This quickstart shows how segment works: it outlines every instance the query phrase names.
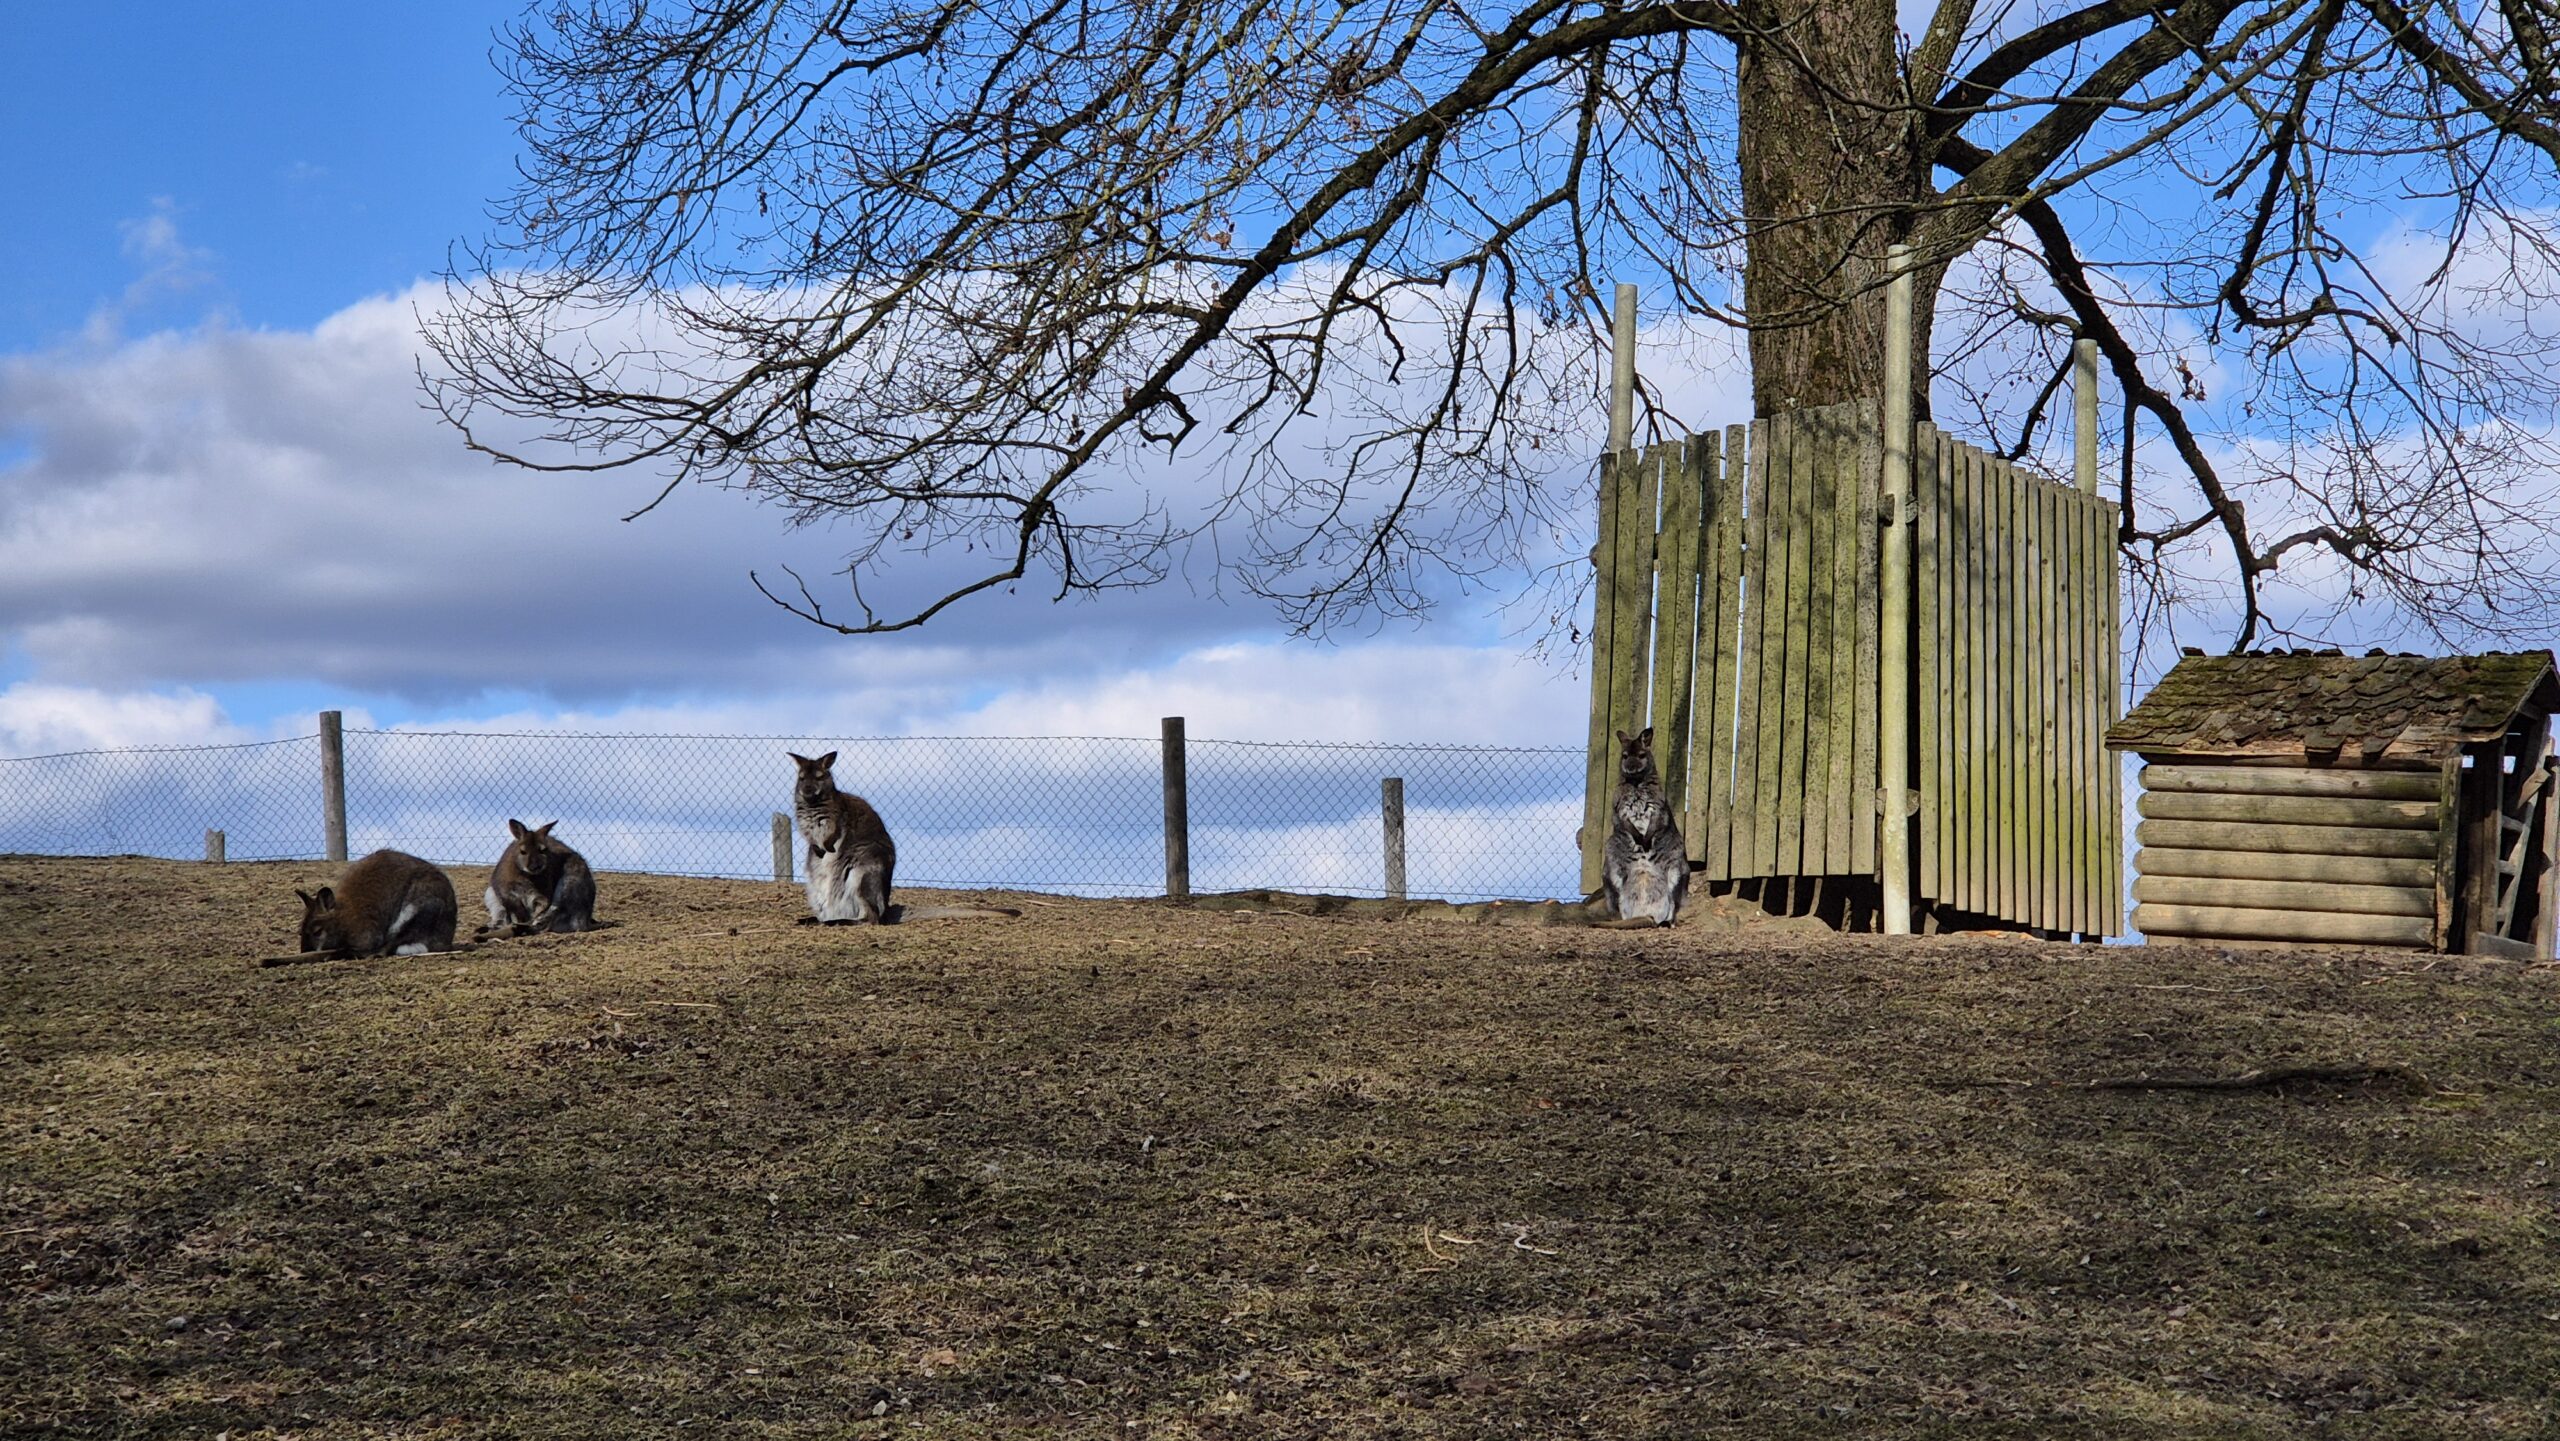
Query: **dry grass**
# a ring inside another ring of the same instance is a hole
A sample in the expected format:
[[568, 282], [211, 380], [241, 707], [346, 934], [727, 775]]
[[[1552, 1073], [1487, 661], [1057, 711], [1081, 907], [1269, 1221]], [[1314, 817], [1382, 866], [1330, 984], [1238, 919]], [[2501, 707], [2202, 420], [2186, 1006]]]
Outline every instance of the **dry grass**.
[[[1606, 932], [1203, 912], [1107, 901], [1032, 906], [1022, 921], [938, 921], [882, 931], [794, 928], [798, 896], [765, 885], [604, 876], [601, 912], [619, 927], [438, 957], [264, 970], [323, 868], [0, 858], [0, 1430], [10, 1435], [607, 1436], [1479, 1437], [1484, 1436], [2532, 1436], [2560, 1429], [2560, 1261], [2554, 1254], [2555, 972], [2403, 958]], [[2434, 1081], [2204, 1093], [2083, 1090], [2060, 1084], [2158, 1069], [2227, 1074], [2278, 1061], [2409, 1065]]]

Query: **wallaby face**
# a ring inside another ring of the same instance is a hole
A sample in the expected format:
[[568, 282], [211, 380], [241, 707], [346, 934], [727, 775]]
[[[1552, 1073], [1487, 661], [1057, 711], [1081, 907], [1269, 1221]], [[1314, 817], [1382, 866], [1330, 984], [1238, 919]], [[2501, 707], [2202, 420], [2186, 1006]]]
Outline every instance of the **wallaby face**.
[[450, 951], [457, 917], [453, 886], [441, 869], [417, 857], [381, 849], [351, 864], [333, 886], [323, 886], [314, 894], [297, 891], [305, 907], [299, 935], [301, 949], [361, 957]]
[[1616, 732], [1621, 747], [1620, 780], [1612, 803], [1610, 828], [1604, 844], [1604, 887], [1616, 919], [1671, 924], [1684, 900], [1690, 873], [1685, 844], [1660, 781], [1653, 751], [1653, 730], [1649, 726], [1636, 735]]
[[584, 931], [594, 928], [594, 877], [585, 860], [577, 851], [550, 835], [557, 821], [532, 829], [512, 817], [508, 822], [512, 840], [493, 869], [484, 900], [490, 919], [483, 931], [510, 930], [518, 934], [545, 931]]
[[299, 951], [308, 952], [340, 949], [345, 944], [336, 913], [336, 898], [332, 887], [324, 885], [314, 894], [296, 890], [305, 907], [299, 931]]
[[797, 768], [794, 789], [794, 814], [806, 846], [806, 888], [814, 920], [827, 924], [886, 923], [896, 918], [889, 900], [896, 849], [883, 821], [867, 800], [838, 789], [832, 773], [835, 751], [814, 759], [787, 752]]
[[1649, 726], [1633, 737], [1622, 731], [1615, 733], [1621, 745], [1620, 776], [1621, 784], [1640, 784], [1658, 781], [1653, 745], [1654, 729]]

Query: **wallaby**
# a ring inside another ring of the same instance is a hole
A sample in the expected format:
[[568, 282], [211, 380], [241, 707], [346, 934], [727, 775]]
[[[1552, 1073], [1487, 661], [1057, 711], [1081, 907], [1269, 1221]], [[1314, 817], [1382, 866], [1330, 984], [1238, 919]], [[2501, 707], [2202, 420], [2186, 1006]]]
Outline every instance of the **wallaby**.
[[1611, 822], [1604, 846], [1603, 878], [1613, 917], [1625, 922], [1670, 925], [1684, 902], [1690, 874], [1685, 844], [1659, 779], [1653, 749], [1653, 729], [1648, 727], [1634, 737], [1618, 731], [1621, 746], [1620, 779], [1613, 799]]
[[306, 906], [299, 934], [303, 953], [328, 952], [342, 958], [411, 955], [452, 950], [458, 906], [453, 885], [441, 869], [413, 855], [380, 849], [350, 865], [333, 887], [323, 885], [315, 895], [296, 890]]
[[587, 862], [577, 851], [551, 837], [556, 821], [532, 829], [512, 817], [507, 823], [513, 838], [496, 864], [483, 899], [490, 919], [482, 931], [524, 935], [552, 932], [581, 932], [594, 929], [595, 883]]
[[1019, 916], [1016, 910], [987, 907], [903, 907], [889, 902], [896, 848], [878, 812], [865, 799], [837, 788], [832, 772], [836, 751], [813, 759], [787, 752], [798, 768], [794, 791], [794, 814], [806, 845], [806, 890], [813, 917], [804, 922], [834, 925], [977, 916]]

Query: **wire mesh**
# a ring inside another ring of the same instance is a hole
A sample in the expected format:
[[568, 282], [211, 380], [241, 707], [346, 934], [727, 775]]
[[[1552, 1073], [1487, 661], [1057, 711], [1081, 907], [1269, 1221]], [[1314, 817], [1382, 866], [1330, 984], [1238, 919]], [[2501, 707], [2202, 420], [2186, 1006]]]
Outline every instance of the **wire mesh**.
[[142, 855], [177, 858], [202, 857], [206, 830], [224, 829], [230, 860], [315, 858], [324, 854], [319, 738], [313, 735], [253, 744], [96, 750], [0, 760], [0, 851], [66, 855]]
[[[896, 737], [868, 738], [347, 729], [344, 762], [350, 854], [391, 846], [444, 864], [491, 864], [506, 846], [508, 818], [550, 823], [599, 870], [753, 878], [773, 875], [770, 816], [789, 811], [793, 767], [785, 753], [836, 754], [837, 781], [878, 808], [899, 845], [899, 885], [1022, 889], [1086, 895], [1159, 895], [1164, 889], [1162, 746], [1157, 738]], [[1191, 885], [1198, 892], [1266, 887], [1378, 896], [1386, 889], [1379, 781], [1404, 780], [1409, 896], [1458, 898], [1569, 896], [1577, 881], [1582, 753], [1577, 749], [1190, 740], [1187, 749]], [[317, 858], [324, 851], [319, 737], [308, 736], [257, 745], [98, 751], [0, 761], [0, 851], [200, 857], [206, 829], [225, 829], [232, 860]]]

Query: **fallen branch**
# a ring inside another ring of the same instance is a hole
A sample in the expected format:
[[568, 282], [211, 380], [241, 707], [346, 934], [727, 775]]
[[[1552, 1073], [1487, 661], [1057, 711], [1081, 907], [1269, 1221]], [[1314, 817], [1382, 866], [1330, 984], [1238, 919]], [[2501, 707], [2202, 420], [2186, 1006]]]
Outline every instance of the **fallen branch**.
[[2263, 1067], [2226, 1077], [2163, 1076], [2142, 1075], [2088, 1081], [2085, 1090], [2157, 1090], [2238, 1091], [2276, 1088], [2291, 1082], [2307, 1081], [2341, 1085], [2353, 1085], [2387, 1079], [2402, 1081], [2418, 1094], [2430, 1094], [2436, 1089], [2427, 1076], [2411, 1067], [2394, 1063], [2373, 1064], [2351, 1063], [2343, 1064], [2299, 1064]]

